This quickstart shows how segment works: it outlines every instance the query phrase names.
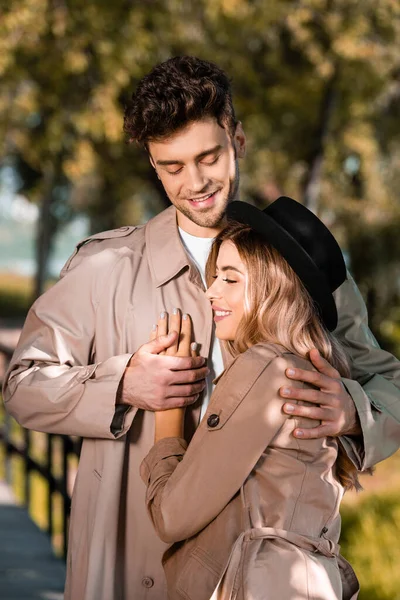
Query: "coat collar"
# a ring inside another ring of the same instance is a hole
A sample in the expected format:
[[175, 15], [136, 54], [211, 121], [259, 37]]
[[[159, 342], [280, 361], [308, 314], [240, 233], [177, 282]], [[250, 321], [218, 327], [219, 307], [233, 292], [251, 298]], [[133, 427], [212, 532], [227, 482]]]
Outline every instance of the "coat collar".
[[147, 223], [145, 231], [146, 244], [148, 251], [150, 270], [156, 287], [162, 286], [173, 278], [184, 269], [190, 269], [190, 280], [200, 287], [203, 287], [200, 275], [197, 269], [186, 252], [178, 232], [176, 210], [174, 206], [170, 206]]

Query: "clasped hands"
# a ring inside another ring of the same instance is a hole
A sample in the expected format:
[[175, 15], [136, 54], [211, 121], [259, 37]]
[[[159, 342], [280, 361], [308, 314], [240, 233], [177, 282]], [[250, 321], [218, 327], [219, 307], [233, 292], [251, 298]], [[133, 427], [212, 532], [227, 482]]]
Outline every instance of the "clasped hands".
[[[160, 316], [150, 335], [150, 341], [140, 347], [130, 360], [120, 384], [118, 402], [126, 403], [145, 410], [156, 411], [185, 407], [195, 402], [206, 385], [205, 379], [209, 372], [204, 358], [197, 355], [192, 346], [192, 326], [190, 316], [182, 314], [177, 308], [169, 316], [164, 311]], [[312, 384], [315, 388], [300, 388], [287, 385], [280, 388], [279, 392], [282, 397], [288, 400], [283, 406], [283, 411], [289, 415], [309, 418], [321, 422], [317, 427], [293, 430], [296, 438], [307, 439], [343, 435], [358, 435], [360, 431], [353, 401], [342, 383], [339, 372], [335, 369], [319, 354], [318, 350], [314, 349], [309, 352], [309, 358], [317, 371], [298, 369], [286, 369], [287, 378]], [[303, 400], [313, 405], [292, 404], [289, 400]]]

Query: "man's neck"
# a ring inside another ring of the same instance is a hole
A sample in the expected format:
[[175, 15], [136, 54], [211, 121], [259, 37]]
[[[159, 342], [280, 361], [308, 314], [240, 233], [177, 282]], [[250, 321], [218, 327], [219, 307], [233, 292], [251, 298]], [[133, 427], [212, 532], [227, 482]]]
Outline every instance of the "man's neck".
[[207, 227], [199, 225], [195, 223], [188, 218], [177, 211], [177, 222], [179, 227], [185, 232], [195, 237], [204, 238], [215, 238], [218, 234], [223, 228], [226, 224], [225, 218], [219, 227]]

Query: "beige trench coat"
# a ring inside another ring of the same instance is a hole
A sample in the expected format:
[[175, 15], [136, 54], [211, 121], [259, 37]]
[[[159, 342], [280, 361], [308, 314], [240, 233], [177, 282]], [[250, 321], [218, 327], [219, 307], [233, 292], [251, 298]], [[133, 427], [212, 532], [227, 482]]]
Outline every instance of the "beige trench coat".
[[[212, 326], [212, 313], [204, 292], [199, 274], [188, 258], [179, 237], [174, 206], [170, 207], [141, 228], [126, 227], [96, 235], [81, 243], [63, 270], [61, 280], [38, 300], [31, 309], [5, 380], [4, 397], [7, 410], [25, 427], [41, 431], [78, 435], [84, 438], [79, 469], [73, 496], [65, 599], [78, 600], [166, 600], [165, 580], [160, 561], [166, 546], [156, 536], [145, 509], [145, 489], [139, 475], [139, 466], [153, 444], [153, 413], [115, 407], [116, 392], [129, 357], [147, 340], [154, 320], [161, 310], [178, 306], [192, 315], [195, 339], [200, 343], [202, 356], [208, 356]], [[377, 347], [367, 327], [365, 305], [350, 278], [338, 291], [339, 332], [354, 360], [354, 376], [364, 387], [353, 381], [345, 381], [357, 408], [363, 430], [363, 444], [346, 441], [349, 452], [360, 467], [366, 467], [392, 454], [399, 447], [400, 426], [400, 365], [393, 357]], [[200, 402], [187, 410], [186, 428], [188, 440], [199, 421]]]
[[[205, 415], [186, 452], [186, 442], [177, 438], [165, 438], [155, 444], [141, 466], [141, 475], [147, 486], [147, 505], [157, 532], [167, 543], [188, 540], [185, 544], [174, 544], [164, 558], [170, 600], [240, 600], [349, 600], [357, 597], [358, 583], [343, 588], [339, 568], [340, 503], [344, 490], [334, 474], [338, 448], [337, 439], [297, 440], [292, 434], [295, 427], [313, 427], [317, 422], [287, 416], [282, 410], [283, 401], [277, 390], [286, 383], [285, 370], [288, 366], [313, 370], [312, 364], [275, 345], [257, 344], [234, 360], [219, 380]], [[354, 571], [350, 570], [350, 576], [355, 579]]]

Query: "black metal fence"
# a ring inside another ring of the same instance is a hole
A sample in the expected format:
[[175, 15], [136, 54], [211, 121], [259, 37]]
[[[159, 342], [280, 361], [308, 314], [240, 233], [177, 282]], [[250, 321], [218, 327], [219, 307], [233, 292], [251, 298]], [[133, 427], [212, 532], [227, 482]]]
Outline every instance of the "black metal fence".
[[[61, 550], [65, 559], [67, 552], [67, 542], [68, 522], [71, 502], [70, 489], [72, 485], [71, 481], [74, 474], [71, 471], [70, 458], [74, 456], [75, 462], [79, 458], [81, 443], [80, 438], [74, 438], [67, 436], [52, 434], [42, 434], [45, 438], [45, 446], [42, 453], [42, 460], [36, 457], [32, 447], [32, 437], [34, 433], [19, 426], [9, 414], [5, 413], [3, 422], [0, 426], [0, 444], [4, 450], [5, 474], [6, 481], [11, 487], [13, 480], [13, 457], [17, 456], [21, 458], [23, 463], [23, 482], [22, 501], [29, 511], [32, 507], [32, 474], [37, 474], [46, 484], [46, 530], [53, 541], [55, 529], [54, 525], [55, 517], [55, 498], [58, 494], [61, 499]], [[14, 350], [0, 343], [0, 355], [3, 359], [6, 368]], [[55, 457], [54, 446], [57, 446], [57, 461]]]

